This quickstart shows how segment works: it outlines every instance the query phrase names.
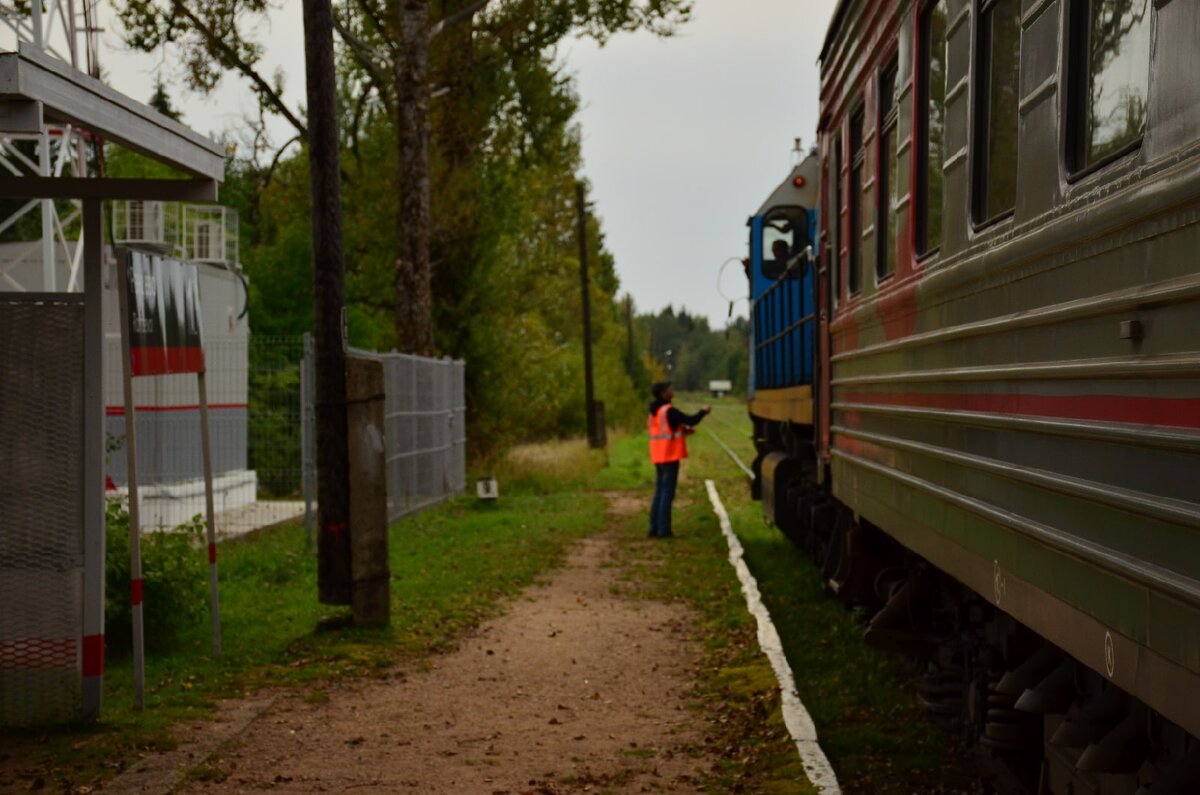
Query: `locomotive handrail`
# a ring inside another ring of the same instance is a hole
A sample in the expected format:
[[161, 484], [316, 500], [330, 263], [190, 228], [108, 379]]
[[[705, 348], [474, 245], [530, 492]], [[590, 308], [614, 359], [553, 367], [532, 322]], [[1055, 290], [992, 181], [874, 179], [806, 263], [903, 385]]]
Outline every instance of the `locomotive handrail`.
[[800, 252], [789, 262], [787, 266], [774, 280], [773, 284], [766, 289], [760, 296], [751, 302], [752, 309], [764, 298], [789, 281], [788, 276], [795, 267], [800, 264], [803, 258], [806, 263], [811, 264], [813, 253], [812, 245], [808, 245], [804, 250]]
[[[789, 278], [797, 269], [812, 266], [813, 249], [810, 244], [789, 261], [785, 269], [751, 304], [751, 317], [754, 330], [752, 353], [757, 364], [755, 371], [755, 383], [762, 388], [772, 388], [810, 382], [811, 376], [805, 375], [812, 362], [812, 354], [804, 349], [804, 336], [815, 328], [815, 311], [797, 319], [770, 336], [760, 336], [776, 330], [778, 324], [786, 322], [802, 310], [807, 302], [803, 280]], [[784, 360], [792, 350], [799, 358], [799, 369], [794, 373]]]
[[798, 320], [774, 336], [757, 343], [757, 348], [761, 348], [779, 340], [810, 322], [814, 321], [816, 316], [814, 312]]

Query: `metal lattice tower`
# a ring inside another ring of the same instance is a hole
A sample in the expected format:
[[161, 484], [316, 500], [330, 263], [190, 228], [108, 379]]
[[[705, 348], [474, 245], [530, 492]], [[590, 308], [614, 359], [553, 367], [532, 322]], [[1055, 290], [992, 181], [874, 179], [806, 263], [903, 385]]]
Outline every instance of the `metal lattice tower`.
[[[39, 238], [0, 249], [0, 291], [76, 292], [81, 290], [82, 224], [78, 223], [82, 206], [76, 201], [57, 206], [53, 200], [32, 200], [0, 219], [0, 234], [19, 224], [25, 219], [40, 213], [41, 227]], [[97, 7], [98, 0], [33, 0], [23, 13], [12, 0], [0, 1], [0, 49], [15, 49], [20, 42], [27, 42], [92, 77], [99, 77]], [[39, 134], [0, 134], [0, 171], [17, 176], [88, 176], [86, 137], [70, 126], [45, 125]]]

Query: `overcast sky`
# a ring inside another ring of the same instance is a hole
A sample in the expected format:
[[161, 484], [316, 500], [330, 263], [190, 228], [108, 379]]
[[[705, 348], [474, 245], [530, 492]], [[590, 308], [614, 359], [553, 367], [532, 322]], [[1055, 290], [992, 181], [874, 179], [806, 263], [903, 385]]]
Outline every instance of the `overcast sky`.
[[[715, 329], [725, 327], [729, 297], [737, 297], [734, 315], [746, 315], [745, 280], [736, 264], [729, 266], [718, 285], [718, 273], [727, 258], [745, 256], [745, 220], [789, 171], [793, 138], [802, 137], [805, 147], [812, 145], [818, 112], [816, 59], [836, 0], [696, 0], [693, 20], [668, 40], [641, 34], [618, 36], [602, 49], [587, 41], [566, 42], [559, 51], [568, 71], [575, 76], [581, 101], [585, 175], [593, 187], [594, 212], [601, 217], [608, 247], [615, 256], [623, 291], [631, 293], [640, 311], [655, 311], [669, 304], [707, 316]], [[112, 85], [141, 102], [149, 98], [156, 73], [163, 73], [188, 125], [209, 135], [235, 129], [254, 114], [254, 100], [235, 76], [227, 77], [215, 98], [190, 97], [178, 86], [179, 73], [168, 55], [148, 56], [124, 53], [112, 15], [107, 12], [101, 61]], [[267, 42], [266, 71], [282, 70], [288, 99], [294, 107], [304, 104], [303, 28], [298, 0], [286, 0], [261, 36]], [[279, 142], [292, 134], [283, 124], [276, 128]]]

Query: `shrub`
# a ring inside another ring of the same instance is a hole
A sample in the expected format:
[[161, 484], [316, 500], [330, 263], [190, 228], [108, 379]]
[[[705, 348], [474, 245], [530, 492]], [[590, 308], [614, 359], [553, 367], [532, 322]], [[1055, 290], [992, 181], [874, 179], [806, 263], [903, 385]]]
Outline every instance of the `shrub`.
[[[171, 531], [141, 533], [144, 637], [147, 650], [162, 651], [175, 646], [186, 628], [192, 625], [205, 611], [207, 603], [207, 560], [202, 543], [204, 525], [197, 515], [192, 521]], [[132, 620], [130, 589], [130, 531], [128, 511], [124, 499], [109, 498], [106, 507], [106, 643], [110, 654], [123, 655], [131, 650]]]

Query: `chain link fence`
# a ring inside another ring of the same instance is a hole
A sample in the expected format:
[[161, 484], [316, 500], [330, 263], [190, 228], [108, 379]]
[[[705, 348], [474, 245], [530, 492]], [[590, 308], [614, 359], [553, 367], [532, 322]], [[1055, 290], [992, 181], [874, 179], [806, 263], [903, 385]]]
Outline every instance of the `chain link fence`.
[[[466, 489], [465, 364], [462, 360], [438, 359], [395, 353], [382, 353], [353, 349], [351, 354], [378, 359], [383, 363], [385, 391], [385, 440], [387, 464], [388, 516], [393, 521], [461, 493]], [[315, 431], [308, 431], [306, 437], [304, 471], [311, 473], [306, 480], [312, 489], [306, 493], [306, 503], [316, 505]], [[304, 416], [311, 418], [315, 413], [315, 389], [305, 393]], [[314, 357], [307, 356], [305, 383], [315, 385], [315, 376], [309, 364]]]
[[55, 723], [80, 717], [84, 596], [83, 432], [83, 301], [66, 299], [40, 303], [0, 298], [0, 383], [4, 383], [0, 409], [0, 562], [0, 727]]
[[389, 520], [394, 520], [464, 492], [466, 484], [465, 463], [465, 363], [460, 360], [434, 359], [398, 354], [378, 355], [383, 362], [385, 389], [385, 426], [388, 486]]

